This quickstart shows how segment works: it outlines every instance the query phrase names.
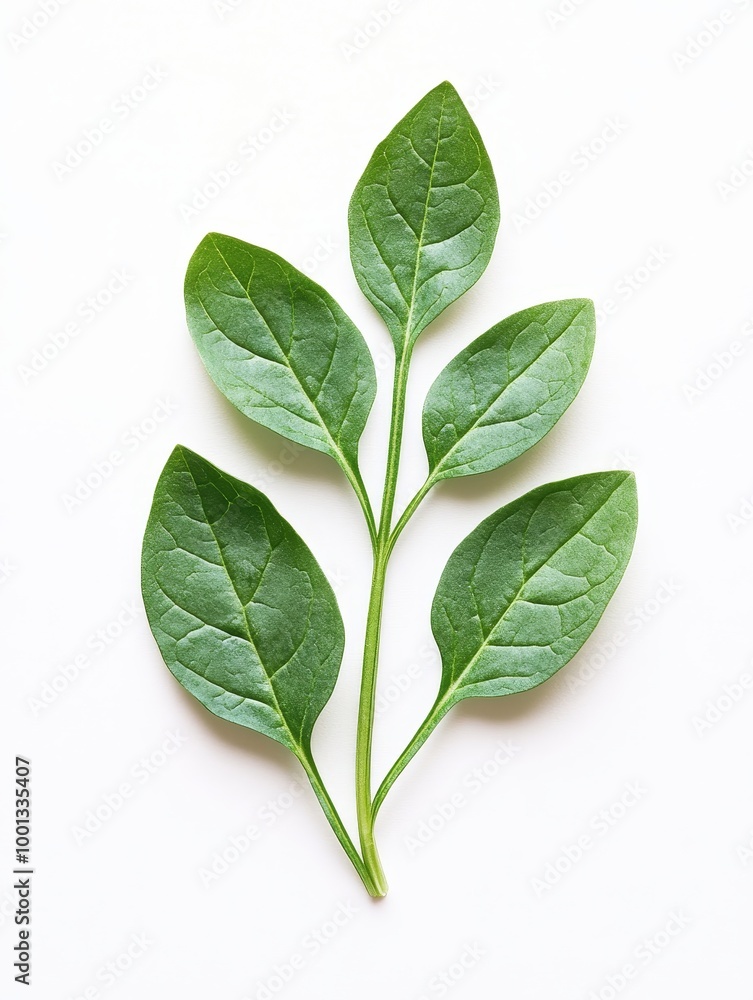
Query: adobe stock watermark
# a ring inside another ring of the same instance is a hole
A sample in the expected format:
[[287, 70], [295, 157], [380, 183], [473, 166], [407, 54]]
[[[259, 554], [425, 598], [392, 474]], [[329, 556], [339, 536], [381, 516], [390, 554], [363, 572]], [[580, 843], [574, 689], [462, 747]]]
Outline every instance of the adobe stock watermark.
[[251, 485], [265, 492], [271, 484], [297, 461], [303, 451], [308, 451], [301, 446], [293, 442], [289, 442], [280, 449], [276, 458], [271, 460], [263, 466], [257, 467], [248, 479]]
[[275, 108], [264, 126], [255, 133], [249, 134], [238, 143], [234, 155], [216, 169], [210, 171], [209, 177], [194, 188], [188, 197], [179, 204], [178, 210], [184, 222], [191, 222], [228, 188], [260, 154], [266, 151], [279, 135], [285, 131], [297, 116], [286, 108]]
[[416, 680], [422, 676], [428, 665], [434, 667], [439, 665], [439, 653], [435, 644], [427, 641], [420, 646], [417, 655], [403, 668], [390, 674], [380, 685], [375, 704], [375, 713], [377, 717], [384, 715], [413, 685]]
[[17, 567], [13, 564], [9, 558], [0, 558], [0, 586], [5, 585], [17, 571]]
[[50, 23], [64, 7], [68, 5], [71, 0], [43, 0], [25, 17], [15, 31], [9, 32], [6, 37], [13, 51], [17, 52], [27, 47], [39, 34], [45, 30]]
[[271, 1000], [282, 992], [292, 980], [299, 977], [301, 973], [355, 918], [360, 911], [349, 901], [340, 901], [328, 917], [305, 934], [296, 950], [285, 960], [274, 965], [269, 973], [258, 979], [242, 1000]]
[[318, 238], [313, 248], [308, 255], [302, 259], [301, 270], [310, 276], [316, 273], [319, 269], [321, 265], [331, 258], [334, 253], [339, 249], [339, 244], [330, 236]]
[[698, 58], [715, 45], [719, 38], [728, 32], [729, 28], [739, 20], [739, 14], [748, 10], [753, 0], [731, 0], [728, 4], [720, 9], [713, 15], [704, 19], [700, 27], [686, 36], [682, 46], [672, 53], [672, 57], [675, 68], [681, 73], [694, 65]]
[[336, 596], [341, 597], [346, 591], [347, 586], [350, 579], [349, 573], [341, 567], [331, 564], [326, 561], [322, 561], [320, 565], [332, 589]]
[[650, 247], [641, 262], [630, 271], [623, 274], [615, 283], [607, 295], [598, 301], [596, 305], [596, 319], [599, 326], [604, 325], [609, 319], [614, 317], [623, 307], [661, 271], [672, 258], [673, 254], [662, 245]]
[[723, 202], [727, 201], [730, 197], [740, 191], [748, 182], [753, 175], [753, 143], [745, 151], [741, 160], [734, 164], [726, 179], [716, 180], [716, 189]]
[[588, 655], [580, 658], [577, 670], [566, 670], [566, 686], [570, 692], [577, 691], [590, 681], [614, 659], [620, 649], [624, 648], [632, 637], [659, 615], [666, 606], [673, 602], [677, 595], [682, 592], [683, 586], [672, 577], [661, 581], [653, 594], [642, 603], [634, 606], [624, 619], [624, 626], [614, 631], [609, 638], [590, 643], [587, 647]]
[[705, 363], [697, 368], [691, 381], [683, 382], [682, 391], [687, 403], [692, 405], [705, 395], [708, 391], [722, 379], [726, 373], [736, 366], [739, 360], [748, 354], [753, 338], [753, 319], [747, 319], [742, 325], [737, 336], [729, 341], [723, 348], [713, 353], [711, 359], [707, 359]]
[[223, 21], [228, 15], [233, 13], [243, 6], [250, 6], [249, 0], [213, 0], [212, 6], [220, 21]]
[[77, 993], [71, 1000], [99, 1000], [103, 992], [119, 984], [122, 980], [128, 974], [143, 955], [153, 947], [153, 941], [147, 932], [133, 933], [123, 948], [112, 958], [104, 962], [95, 974], [93, 983]]
[[753, 865], [753, 828], [751, 828], [749, 837], [738, 846], [736, 853], [739, 860], [743, 867], [747, 868]]
[[511, 741], [498, 742], [494, 752], [470, 771], [465, 774], [455, 791], [442, 801], [435, 804], [434, 810], [414, 828], [413, 832], [404, 838], [404, 843], [409, 854], [413, 855], [422, 850], [442, 832], [470, 802], [480, 792], [494, 782], [507, 766], [520, 752], [520, 748]]
[[133, 423], [119, 435], [116, 444], [85, 473], [79, 476], [69, 490], [61, 494], [60, 499], [63, 506], [69, 514], [77, 510], [111, 479], [112, 477], [145, 442], [150, 439], [178, 408], [178, 404], [167, 398], [159, 398], [146, 415]]
[[389, 0], [381, 6], [372, 8], [367, 18], [349, 35], [348, 39], [340, 43], [340, 52], [348, 62], [361, 55], [372, 43], [406, 8], [405, 0]]
[[128, 771], [127, 777], [106, 793], [91, 807], [87, 810], [80, 822], [71, 828], [71, 833], [77, 846], [82, 847], [121, 811], [126, 804], [134, 798], [140, 788], [149, 782], [182, 748], [189, 739], [178, 730], [167, 731], [159, 746], [137, 760]]
[[538, 220], [545, 211], [558, 201], [567, 190], [604, 155], [629, 128], [628, 123], [619, 115], [612, 115], [604, 121], [598, 132], [587, 141], [579, 146], [570, 156], [566, 166], [559, 170], [555, 176], [544, 182], [538, 192], [528, 198], [513, 216], [513, 221], [516, 230], [519, 234]]
[[727, 512], [726, 519], [729, 528], [735, 533], [740, 529], [747, 526], [753, 519], [753, 493], [748, 496], [741, 498], [735, 510]]
[[619, 468], [634, 468], [638, 461], [638, 457], [628, 448], [617, 449], [614, 453], [614, 459]]
[[26, 364], [17, 365], [17, 372], [22, 384], [27, 385], [47, 369], [49, 365], [57, 359], [83, 331], [98, 319], [110, 306], [133, 283], [134, 277], [126, 267], [111, 269], [109, 278], [93, 293], [85, 297], [74, 307], [73, 318], [51, 334], [46, 341], [33, 351]]
[[616, 970], [605, 977], [601, 984], [587, 994], [585, 1000], [615, 1000], [655, 959], [663, 954], [666, 950], [693, 922], [692, 915], [682, 907], [672, 910], [659, 929], [644, 937], [635, 947], [628, 960]]
[[548, 9], [546, 13], [547, 22], [552, 30], [556, 30], [590, 1], [588, 0], [561, 0], [556, 6]]
[[648, 791], [640, 781], [630, 781], [624, 788], [621, 794], [606, 807], [597, 812], [589, 821], [585, 830], [574, 839], [562, 844], [556, 857], [547, 863], [539, 876], [532, 877], [530, 881], [532, 890], [538, 898], [551, 891], [568, 874], [607, 836], [615, 829], [647, 795]]
[[496, 95], [499, 91], [503, 90], [503, 84], [490, 74], [483, 74], [470, 88], [464, 89], [462, 97], [464, 103], [471, 113], [476, 112], [480, 106]]
[[122, 602], [116, 613], [103, 624], [89, 634], [78, 651], [61, 664], [53, 674], [45, 680], [35, 695], [27, 698], [27, 708], [34, 717], [45, 711], [59, 700], [79, 679], [85, 671], [89, 669], [99, 657], [117, 643], [132, 625], [143, 618], [144, 612], [141, 603], [133, 600]]
[[230, 836], [212, 855], [208, 862], [197, 870], [199, 878], [205, 889], [213, 885], [246, 855], [262, 841], [266, 833], [299, 801], [305, 790], [299, 782], [293, 780], [282, 793], [267, 800], [257, 811], [251, 822]]
[[713, 698], [707, 701], [702, 711], [693, 716], [691, 722], [697, 736], [703, 737], [729, 714], [753, 689], [753, 675], [744, 672], [732, 681], [724, 684], [720, 692]]
[[53, 162], [52, 168], [55, 175], [60, 181], [67, 177], [80, 166], [137, 110], [142, 107], [144, 103], [164, 82], [168, 77], [168, 72], [162, 66], [152, 66], [129, 89], [120, 93], [97, 119], [95, 123], [84, 129], [80, 136], [69, 143], [61, 157]]
[[471, 943], [465, 943], [463, 949], [449, 965], [433, 976], [428, 981], [425, 992], [420, 995], [416, 1000], [427, 1000], [431, 997], [437, 997], [444, 996], [474, 969], [475, 969], [487, 953], [487, 948], [475, 941]]

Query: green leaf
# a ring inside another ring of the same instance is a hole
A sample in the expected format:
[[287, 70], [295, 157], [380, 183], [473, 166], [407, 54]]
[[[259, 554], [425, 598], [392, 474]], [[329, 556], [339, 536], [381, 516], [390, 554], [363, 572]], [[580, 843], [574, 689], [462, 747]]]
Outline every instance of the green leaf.
[[436, 701], [417, 733], [384, 780], [373, 802], [374, 816], [398, 776], [451, 707], [466, 698], [501, 696], [522, 692], [539, 685], [570, 661], [593, 631], [625, 571], [632, 549], [637, 525], [637, 501], [634, 475], [624, 471], [589, 474], [543, 486], [502, 507], [482, 522], [453, 552], [441, 577], [432, 606], [432, 630], [442, 658], [442, 676]]
[[344, 649], [344, 629], [334, 593], [308, 547], [261, 492], [221, 471], [181, 445], [173, 451], [158, 482], [143, 544], [142, 587], [149, 623], [167, 666], [183, 686], [214, 714], [268, 736], [291, 749], [299, 758], [309, 760], [312, 728], [334, 688]]
[[575, 655], [597, 624], [625, 570], [633, 545], [637, 520], [637, 501], [634, 476], [627, 471], [588, 474], [543, 486], [499, 509], [484, 521], [454, 550], [440, 580], [432, 608], [432, 629], [443, 659], [440, 699], [453, 704], [467, 697], [505, 695], [530, 689], [549, 678]]
[[422, 330], [452, 302], [469, 289], [485, 270], [491, 255], [499, 223], [499, 202], [491, 163], [476, 126], [455, 89], [446, 81], [427, 94], [399, 123], [377, 147], [353, 194], [349, 211], [351, 257], [358, 284], [386, 322], [398, 351], [408, 350]]
[[213, 232], [202, 240], [189, 262], [184, 286], [188, 326], [209, 374], [226, 397], [247, 416], [291, 440], [333, 456], [351, 480], [358, 479], [357, 447], [376, 393], [375, 368], [368, 348], [358, 329], [326, 291], [275, 253]]
[[429, 390], [423, 410], [423, 433], [432, 481], [484, 472], [503, 466], [537, 443], [554, 425], [579, 392], [588, 370], [593, 350], [595, 323], [593, 302], [584, 298], [547, 303], [526, 309], [498, 323], [471, 344], [448, 364]]

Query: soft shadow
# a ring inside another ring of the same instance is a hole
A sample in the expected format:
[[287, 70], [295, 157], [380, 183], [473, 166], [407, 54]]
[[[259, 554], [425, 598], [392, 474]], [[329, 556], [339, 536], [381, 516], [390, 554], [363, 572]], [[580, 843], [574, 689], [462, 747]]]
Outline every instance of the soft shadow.
[[524, 720], [528, 716], [545, 712], [560, 701], [561, 696], [557, 686], [545, 682], [528, 691], [501, 697], [479, 698], [467, 699], [456, 706], [448, 717], [448, 727], [455, 721], [455, 725], [465, 725], [470, 720], [497, 728]]
[[216, 716], [192, 695], [179, 685], [179, 696], [188, 710], [196, 719], [198, 723], [209, 731], [218, 741], [235, 750], [262, 760], [279, 768], [292, 777], [300, 777], [299, 770], [289, 750], [268, 737], [245, 727]]
[[[224, 410], [225, 421], [230, 433], [245, 446], [249, 454], [253, 456], [260, 467], [260, 472], [265, 473], [270, 480], [280, 475], [291, 476], [297, 479], [305, 479], [307, 483], [314, 482], [342, 491], [345, 497], [349, 488], [341, 470], [330, 456], [291, 441], [247, 417], [229, 402], [219, 390], [212, 387]], [[279, 463], [281, 468], [277, 469], [275, 463]]]
[[[179, 694], [188, 710], [196, 719], [199, 725], [203, 726], [221, 743], [226, 747], [262, 761], [277, 768], [286, 781], [296, 781], [307, 790], [300, 800], [300, 810], [306, 814], [304, 823], [312, 823], [311, 829], [319, 829], [328, 844], [332, 859], [336, 862], [345, 885], [358, 886], [358, 877], [345, 853], [340, 847], [328, 827], [327, 821], [319, 806], [302, 767], [291, 751], [271, 738], [216, 716], [181, 687]], [[306, 849], [303, 845], [295, 863], [308, 870], [311, 866], [306, 859]], [[301, 832], [301, 845], [306, 843], [306, 832]]]
[[[441, 481], [433, 491], [442, 502], [453, 507], [464, 507], [471, 501], [488, 501], [490, 513], [501, 505], [514, 499], [549, 480], [546, 470], [555, 465], [557, 455], [561, 453], [570, 433], [568, 426], [568, 417], [566, 413], [546, 436], [522, 455], [507, 465], [493, 471]], [[576, 475], [579, 470], [574, 470], [567, 475]]]
[[[551, 678], [531, 690], [506, 696], [469, 698], [457, 704], [439, 724], [436, 731], [429, 737], [429, 745], [443, 734], [448, 737], [466, 736], [469, 728], [481, 734], [502, 740], [509, 734], [509, 725], [551, 711], [561, 701], [562, 688], [555, 678]], [[422, 755], [420, 751], [406, 769], [413, 774], [414, 787], [421, 783], [421, 769], [426, 768], [425, 775], [429, 781], [429, 775], [436, 772], [437, 764], [430, 755]], [[401, 775], [385, 801], [380, 817], [383, 821], [390, 807], [404, 795], [411, 796], [411, 779]], [[577, 661], [577, 657], [561, 671], [570, 670]]]

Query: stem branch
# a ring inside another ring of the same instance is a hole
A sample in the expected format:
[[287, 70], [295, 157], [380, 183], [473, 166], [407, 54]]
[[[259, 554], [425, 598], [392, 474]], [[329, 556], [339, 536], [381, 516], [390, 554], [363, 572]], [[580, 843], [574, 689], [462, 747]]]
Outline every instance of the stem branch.
[[359, 469], [347, 465], [344, 469], [358, 499], [364, 514], [373, 547], [376, 544], [377, 532], [374, 515], [366, 488]]
[[324, 813], [340, 843], [357, 871], [370, 895], [376, 897], [384, 895], [375, 885], [367, 868], [354, 845], [339, 815], [312, 759], [301, 757], [301, 762]]
[[430, 475], [426, 481], [407, 506], [398, 521], [389, 538], [388, 544], [387, 555], [390, 555], [394, 546], [403, 530], [427, 494], [435, 483], [435, 480]]
[[385, 798], [395, 782], [407, 765], [421, 748], [433, 731], [436, 726], [450, 709], [452, 702], [437, 700], [414, 736], [388, 773], [382, 782], [374, 798], [372, 808], [372, 825]]

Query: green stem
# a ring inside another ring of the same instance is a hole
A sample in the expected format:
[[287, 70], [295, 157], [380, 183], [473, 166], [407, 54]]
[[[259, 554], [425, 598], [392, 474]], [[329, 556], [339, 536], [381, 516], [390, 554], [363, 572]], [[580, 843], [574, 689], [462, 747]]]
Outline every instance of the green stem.
[[398, 538], [426, 495], [435, 484], [435, 481], [430, 475], [426, 481], [407, 506], [398, 521], [389, 538], [387, 553], [388, 557], [390, 555]]
[[374, 838], [371, 810], [371, 764], [374, 705], [385, 578], [386, 562], [381, 558], [378, 546], [375, 557], [366, 627], [363, 668], [358, 720], [356, 748], [356, 804], [361, 848], [364, 862], [374, 883], [386, 894], [387, 886]]
[[385, 482], [377, 542], [379, 547], [386, 553], [389, 540], [397, 483], [403, 428], [408, 374], [412, 352], [412, 346], [407, 341], [401, 356], [396, 364], [393, 389], [392, 412]]
[[387, 563], [392, 548], [391, 529], [397, 483], [404, 417], [407, 380], [412, 348], [407, 338], [401, 357], [396, 362], [393, 390], [392, 411], [384, 490], [378, 530], [374, 547], [374, 563], [366, 626], [356, 748], [356, 804], [361, 848], [364, 862], [376, 887], [386, 894], [387, 886], [374, 838], [372, 810], [372, 742], [379, 649]]
[[347, 462], [343, 467], [347, 477], [351, 484], [358, 499], [364, 514], [368, 528], [370, 537], [372, 543], [372, 547], [376, 546], [377, 536], [377, 530], [373, 511], [367, 491], [358, 467], [353, 468]]
[[388, 773], [381, 784], [374, 798], [372, 808], [372, 826], [386, 796], [399, 776], [407, 765], [424, 744], [436, 726], [453, 705], [452, 701], [447, 699], [439, 699], [433, 706], [414, 736]]
[[324, 813], [340, 843], [354, 866], [370, 895], [374, 897], [378, 897], [384, 895], [375, 885], [370, 875], [342, 821], [312, 759], [301, 757], [301, 762]]
[[[434, 728], [450, 707], [436, 703], [409, 744], [400, 756], [380, 786], [371, 806], [371, 821], [370, 826], [372, 841], [374, 823], [381, 804], [397, 778], [405, 767], [422, 746]], [[406, 507], [388, 538], [385, 554], [385, 565], [400, 535], [423, 500], [435, 483], [435, 479], [430, 475]], [[377, 619], [377, 636], [376, 640], [378, 645], [379, 624]], [[381, 603], [375, 614], [381, 615]], [[373, 673], [376, 674], [376, 662]]]

